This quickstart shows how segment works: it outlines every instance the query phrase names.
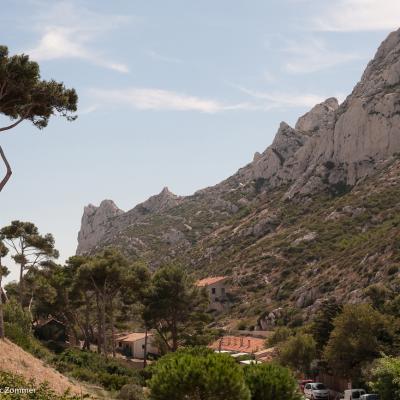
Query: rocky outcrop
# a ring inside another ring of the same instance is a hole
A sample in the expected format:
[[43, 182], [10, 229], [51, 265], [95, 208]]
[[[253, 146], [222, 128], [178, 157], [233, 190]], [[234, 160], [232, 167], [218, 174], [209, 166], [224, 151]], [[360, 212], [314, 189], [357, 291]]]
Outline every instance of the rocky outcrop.
[[114, 217], [124, 214], [124, 211], [118, 208], [112, 200], [103, 200], [99, 207], [90, 204], [84, 208], [84, 211], [81, 222], [81, 228], [78, 234], [78, 243], [77, 254], [82, 254], [94, 248], [101, 240], [110, 227], [111, 221]]
[[298, 119], [294, 129], [282, 122], [272, 145], [265, 152], [256, 156], [253, 162], [238, 172], [239, 179], [252, 179], [263, 178], [268, 180], [269, 186], [275, 187], [282, 184], [291, 184], [285, 198], [291, 198], [298, 194], [308, 194], [334, 185], [353, 186], [359, 180], [368, 175], [394, 154], [400, 151], [400, 30], [389, 35], [379, 48], [374, 58], [368, 65], [361, 79], [345, 102], [339, 106], [336, 98], [329, 98]]
[[112, 200], [103, 200], [98, 208], [91, 204], [85, 207], [81, 222], [81, 228], [78, 234], [78, 241], [77, 254], [82, 254], [89, 253], [102, 244], [112, 244], [114, 238], [118, 236], [123, 230], [136, 223], [139, 223], [148, 216], [157, 214], [165, 211], [179, 204], [181, 198], [170, 192], [166, 186], [159, 194], [151, 197], [131, 210], [125, 212], [118, 208]]

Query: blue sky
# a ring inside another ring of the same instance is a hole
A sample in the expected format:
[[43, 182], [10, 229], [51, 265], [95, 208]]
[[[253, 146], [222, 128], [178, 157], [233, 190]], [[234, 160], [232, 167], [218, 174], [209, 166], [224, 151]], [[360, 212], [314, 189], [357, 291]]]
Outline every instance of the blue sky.
[[[55, 118], [43, 132], [26, 123], [0, 136], [1, 143], [13, 167], [13, 178], [0, 195], [0, 224], [4, 225], [15, 219], [29, 220], [37, 224], [42, 233], [54, 233], [62, 260], [75, 252], [77, 234], [84, 205], [111, 197], [121, 209], [127, 210], [167, 186], [176, 194], [186, 195], [224, 179], [251, 160], [255, 151], [263, 151], [271, 142], [281, 120], [292, 124], [313, 105], [333, 95], [343, 100], [358, 80], [367, 63], [388, 33], [397, 28], [400, 20], [400, 2], [396, 0], [201, 0], [138, 1], [132, 0], [88, 1], [3, 0], [0, 22], [2, 27], [2, 44], [8, 45], [11, 53], [25, 52], [40, 63], [43, 78], [60, 80], [77, 89], [79, 96], [79, 119], [72, 123]], [[0, 127], [8, 122], [0, 117]]]

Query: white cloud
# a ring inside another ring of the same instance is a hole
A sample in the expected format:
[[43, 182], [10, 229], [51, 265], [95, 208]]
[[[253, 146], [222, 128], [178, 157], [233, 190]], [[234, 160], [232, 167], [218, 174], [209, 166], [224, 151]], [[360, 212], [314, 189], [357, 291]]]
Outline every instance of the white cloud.
[[206, 113], [215, 113], [224, 111], [251, 108], [248, 104], [244, 103], [231, 105], [225, 104], [216, 100], [202, 98], [172, 91], [150, 88], [130, 88], [126, 89], [92, 89], [89, 94], [99, 103], [103, 104], [122, 105], [141, 110], [156, 110], [179, 111], [196, 111]]
[[291, 73], [307, 73], [329, 68], [361, 58], [357, 53], [346, 53], [329, 49], [323, 41], [315, 38], [310, 38], [302, 43], [294, 42], [290, 43], [283, 51], [291, 56], [285, 64], [285, 69]]
[[263, 92], [250, 89], [237, 85], [232, 85], [242, 92], [253, 98], [258, 100], [257, 106], [253, 104], [253, 108], [268, 110], [279, 108], [283, 109], [287, 108], [312, 107], [317, 104], [323, 102], [327, 98], [317, 94], [308, 93], [291, 93], [279, 91]]
[[147, 53], [148, 56], [155, 60], [162, 61], [168, 63], [178, 64], [182, 63], [182, 60], [178, 58], [167, 56], [160, 54], [159, 53], [152, 50], [149, 50]]
[[391, 30], [399, 28], [400, 24], [400, 0], [339, 0], [334, 2], [329, 2], [330, 5], [324, 10], [323, 14], [314, 19], [314, 25], [317, 30], [328, 31], [368, 31]]
[[51, 6], [48, 4], [49, 9], [34, 18], [33, 28], [40, 33], [41, 37], [36, 47], [27, 51], [34, 59], [41, 61], [59, 59], [74, 58], [88, 61], [92, 63], [121, 73], [125, 73], [129, 72], [129, 68], [124, 64], [113, 61], [99, 52], [92, 50], [91, 43], [106, 32], [119, 26], [129, 20], [128, 17], [116, 16], [106, 16], [94, 13], [90, 11], [80, 7], [79, 10], [70, 2], [60, 2]]

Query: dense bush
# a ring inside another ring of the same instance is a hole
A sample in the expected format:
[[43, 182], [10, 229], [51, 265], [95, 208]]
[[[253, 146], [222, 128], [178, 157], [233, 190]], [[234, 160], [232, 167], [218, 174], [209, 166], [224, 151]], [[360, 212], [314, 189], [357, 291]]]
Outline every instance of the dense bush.
[[58, 370], [63, 373], [67, 373], [77, 379], [101, 385], [108, 390], [119, 390], [125, 385], [131, 383], [142, 384], [141, 379], [137, 370], [124, 365], [119, 361], [115, 359], [107, 358], [102, 355], [92, 352], [75, 349], [68, 349], [56, 357], [55, 365]]
[[372, 373], [370, 385], [373, 392], [380, 395], [381, 400], [387, 400], [400, 399], [400, 358], [385, 357], [376, 361], [374, 368], [372, 369]]
[[23, 309], [18, 302], [12, 299], [4, 305], [5, 336], [11, 341], [36, 357], [43, 359], [47, 361], [51, 361], [52, 355], [37, 339], [33, 337], [31, 328], [32, 326], [31, 317], [28, 311]]
[[219, 354], [204, 350], [195, 349], [187, 351], [183, 350], [165, 356], [159, 360], [153, 369], [153, 375], [148, 384], [151, 391], [150, 399], [155, 400], [181, 400], [192, 399], [215, 400], [250, 400], [250, 394], [244, 380], [243, 370], [230, 356], [223, 354]]
[[118, 398], [122, 400], [145, 400], [145, 395], [144, 397], [143, 389], [141, 386], [134, 384], [129, 384], [122, 387], [120, 392]]
[[271, 363], [269, 364], [253, 365], [245, 368], [245, 377], [246, 383], [251, 393], [251, 400], [275, 400], [279, 399], [292, 400], [299, 400], [301, 399], [297, 383], [290, 370], [277, 364]]
[[67, 393], [63, 395], [58, 395], [53, 391], [45, 384], [37, 385], [32, 381], [27, 381], [21, 376], [1, 371], [0, 372], [0, 388], [4, 389], [6, 387], [10, 388], [27, 389], [34, 389], [34, 393], [1, 393], [1, 400], [26, 400], [30, 399], [41, 400], [77, 400], [81, 398], [77, 396], [72, 396]]
[[309, 375], [311, 362], [315, 359], [317, 353], [316, 348], [316, 343], [312, 335], [299, 333], [295, 336], [293, 336], [279, 345], [279, 358], [282, 364], [290, 367], [298, 371]]

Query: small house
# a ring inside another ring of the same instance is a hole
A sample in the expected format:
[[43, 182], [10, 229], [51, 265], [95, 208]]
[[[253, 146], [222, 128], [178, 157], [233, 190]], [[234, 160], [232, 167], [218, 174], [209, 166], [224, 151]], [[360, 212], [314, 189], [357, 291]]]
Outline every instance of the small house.
[[[117, 345], [118, 350], [127, 356], [132, 358], [139, 359], [145, 359], [145, 350], [146, 333], [130, 333], [130, 334], [120, 337], [116, 339]], [[155, 345], [154, 335], [151, 333], [147, 333], [147, 354], [156, 355], [159, 353], [158, 349]]]
[[200, 280], [196, 282], [196, 286], [199, 287], [206, 288], [209, 295], [210, 302], [209, 306], [209, 310], [222, 311], [227, 305], [227, 290], [226, 285], [227, 277], [223, 276], [217, 276], [215, 277], [210, 277]]
[[65, 343], [68, 339], [67, 329], [64, 323], [52, 317], [45, 320], [39, 321], [35, 324], [34, 329], [35, 336], [40, 340], [45, 341], [52, 341], [60, 343]]

